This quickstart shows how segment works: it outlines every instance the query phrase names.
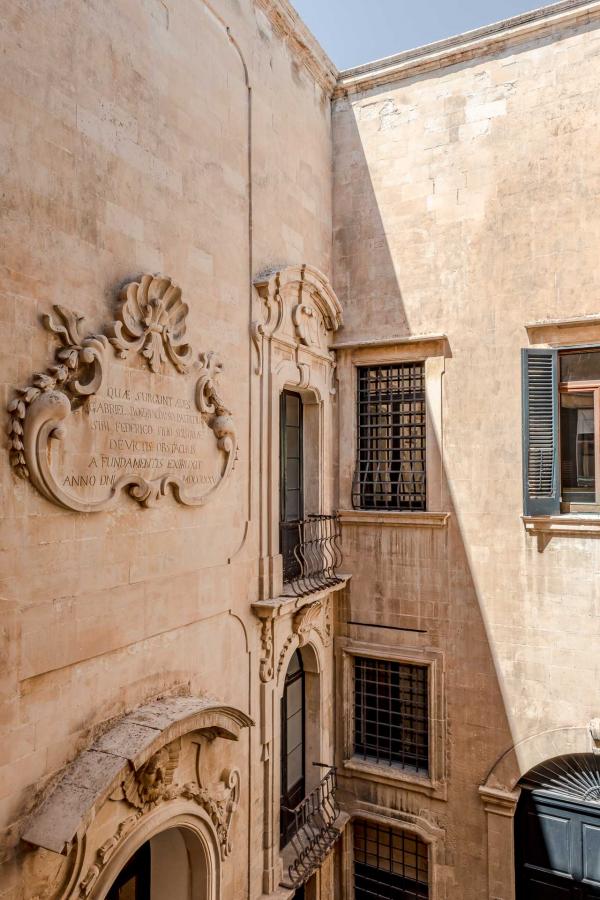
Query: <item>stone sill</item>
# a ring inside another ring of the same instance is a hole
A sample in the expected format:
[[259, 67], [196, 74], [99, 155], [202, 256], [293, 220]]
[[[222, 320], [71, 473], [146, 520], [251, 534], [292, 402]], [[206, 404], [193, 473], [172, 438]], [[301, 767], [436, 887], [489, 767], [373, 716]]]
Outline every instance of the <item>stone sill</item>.
[[351, 758], [344, 761], [343, 766], [343, 774], [399, 788], [428, 796], [436, 799], [447, 800], [447, 785], [443, 782], [436, 782], [429, 778], [412, 773], [404, 769], [368, 762], [355, 758]]
[[252, 609], [259, 618], [267, 618], [283, 616], [290, 612], [294, 612], [309, 604], [311, 604], [345, 588], [351, 577], [350, 574], [338, 573], [339, 583], [300, 597], [288, 595], [281, 595], [277, 597], [258, 601], [252, 603]]
[[527, 533], [536, 536], [550, 537], [555, 536], [575, 536], [600, 537], [600, 514], [593, 515], [589, 514], [562, 514], [546, 516], [521, 516]]
[[422, 511], [404, 512], [369, 510], [339, 510], [339, 517], [342, 525], [375, 525], [399, 527], [418, 527], [441, 528], [446, 527], [451, 514], [447, 512], [436, 512]]

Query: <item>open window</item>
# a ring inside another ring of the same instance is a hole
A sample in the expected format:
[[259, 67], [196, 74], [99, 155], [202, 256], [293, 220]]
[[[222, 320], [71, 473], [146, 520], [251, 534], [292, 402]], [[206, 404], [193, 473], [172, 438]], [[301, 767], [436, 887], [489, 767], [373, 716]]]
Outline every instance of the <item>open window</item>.
[[600, 348], [584, 349], [577, 348], [561, 351], [550, 349], [523, 350], [523, 381], [524, 509], [526, 515], [555, 515], [559, 513], [579, 513], [600, 512]]

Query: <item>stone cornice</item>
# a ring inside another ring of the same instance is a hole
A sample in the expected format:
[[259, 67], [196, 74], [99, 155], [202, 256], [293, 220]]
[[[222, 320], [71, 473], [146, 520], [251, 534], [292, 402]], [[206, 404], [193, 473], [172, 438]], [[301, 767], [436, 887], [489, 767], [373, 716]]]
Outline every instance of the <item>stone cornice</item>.
[[569, 26], [583, 24], [600, 18], [600, 0], [564, 0], [506, 20], [360, 66], [340, 72], [334, 97], [339, 97], [368, 90], [381, 85], [398, 81], [419, 74], [458, 64], [499, 50], [506, 46], [533, 39]]
[[331, 96], [338, 79], [338, 70], [317, 41], [288, 0], [255, 0], [255, 4], [267, 17], [274, 31], [286, 42], [297, 59], [309, 72], [326, 93]]

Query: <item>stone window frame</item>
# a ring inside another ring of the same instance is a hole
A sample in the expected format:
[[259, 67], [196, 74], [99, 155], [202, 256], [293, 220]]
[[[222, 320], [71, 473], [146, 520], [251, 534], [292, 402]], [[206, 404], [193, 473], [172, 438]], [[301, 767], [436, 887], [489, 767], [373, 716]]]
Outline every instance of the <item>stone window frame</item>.
[[[340, 688], [344, 714], [337, 719], [337, 765], [341, 774], [412, 791], [437, 799], [447, 800], [446, 741], [447, 728], [444, 675], [444, 652], [433, 648], [395, 647], [372, 642], [339, 637], [336, 641], [337, 675]], [[354, 756], [354, 657], [364, 657], [420, 666], [428, 667], [429, 731], [429, 771], [427, 775], [419, 774], [380, 762], [370, 762]]]
[[[337, 369], [340, 386], [339, 421], [339, 497], [340, 517], [343, 524], [376, 524], [380, 525], [446, 527], [450, 513], [444, 508], [443, 481], [443, 438], [442, 393], [445, 358], [450, 354], [446, 334], [390, 338], [386, 340], [337, 343], [333, 345], [337, 355], [338, 365]], [[358, 371], [359, 367], [403, 363], [424, 363], [426, 408], [426, 510], [396, 511], [357, 509], [352, 508], [352, 486], [356, 464], [357, 420], [356, 401], [358, 386]]]
[[347, 807], [350, 819], [344, 831], [342, 842], [342, 872], [343, 896], [349, 900], [355, 900], [353, 869], [354, 856], [353, 823], [357, 820], [376, 825], [388, 826], [397, 831], [404, 831], [417, 836], [429, 846], [428, 870], [429, 878], [429, 900], [441, 900], [440, 895], [442, 884], [442, 871], [445, 861], [444, 831], [419, 815], [392, 810], [380, 805], [376, 805], [362, 801], [355, 801]]

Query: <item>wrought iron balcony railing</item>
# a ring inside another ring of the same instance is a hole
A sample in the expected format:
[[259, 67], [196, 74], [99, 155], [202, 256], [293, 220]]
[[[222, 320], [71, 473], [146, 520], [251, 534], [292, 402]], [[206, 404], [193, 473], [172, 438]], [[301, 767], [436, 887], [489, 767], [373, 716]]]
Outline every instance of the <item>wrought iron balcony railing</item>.
[[296, 596], [301, 597], [337, 584], [342, 580], [335, 573], [343, 561], [340, 546], [340, 524], [338, 515], [310, 515], [307, 519], [281, 523], [281, 547], [283, 558], [283, 569], [284, 591], [290, 590]]
[[297, 888], [304, 884], [322, 864], [341, 834], [341, 830], [335, 825], [340, 815], [340, 809], [336, 800], [337, 778], [335, 767], [331, 767], [318, 785], [293, 811], [282, 807], [282, 813], [288, 817], [288, 832], [290, 839], [284, 851], [284, 863], [287, 863], [287, 876], [283, 882], [284, 886]]

